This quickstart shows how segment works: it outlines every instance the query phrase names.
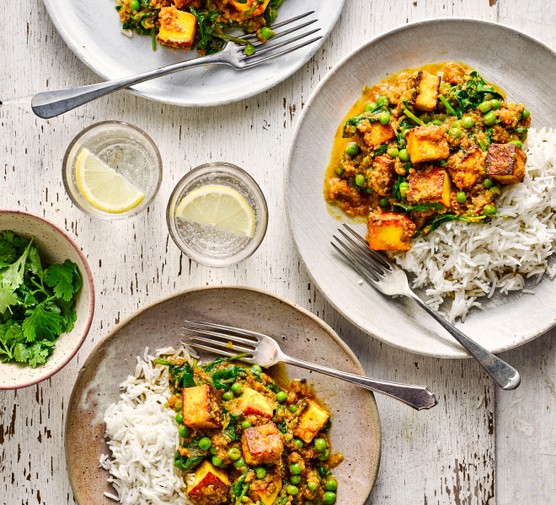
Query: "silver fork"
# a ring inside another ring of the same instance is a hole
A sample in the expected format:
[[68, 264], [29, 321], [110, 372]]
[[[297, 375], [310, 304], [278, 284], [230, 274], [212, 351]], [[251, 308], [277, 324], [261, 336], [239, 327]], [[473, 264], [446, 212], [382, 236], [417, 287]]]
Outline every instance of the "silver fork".
[[438, 322], [475, 358], [493, 380], [504, 390], [513, 390], [519, 386], [521, 379], [520, 374], [513, 367], [478, 344], [446, 320], [417, 296], [410, 288], [406, 273], [384, 255], [370, 249], [365, 239], [346, 224], [343, 224], [343, 229], [337, 229], [340, 236], [332, 235], [336, 242], [332, 241], [331, 244], [350, 265], [366, 280], [379, 291], [388, 296], [402, 295], [412, 299]]
[[256, 50], [253, 55], [247, 56], [244, 51], [245, 46], [229, 41], [220, 52], [202, 57], [175, 63], [170, 65], [136, 75], [95, 84], [57, 90], [41, 92], [33, 96], [31, 103], [32, 110], [38, 116], [45, 119], [52, 118], [98, 98], [127, 87], [186, 69], [209, 64], [221, 64], [230, 66], [237, 70], [244, 70], [252, 68], [302, 48], [322, 38], [322, 34], [309, 38], [321, 28], [313, 28], [306, 31], [301, 31], [318, 20], [312, 17], [315, 11], [310, 11], [271, 26], [275, 34], [267, 43], [256, 42], [253, 36], [243, 37], [247, 41], [251, 41]]
[[242, 353], [247, 354], [239, 359], [248, 363], [257, 364], [264, 368], [280, 363], [292, 365], [318, 372], [347, 381], [363, 388], [387, 395], [408, 405], [417, 410], [430, 409], [438, 403], [435, 395], [426, 386], [408, 385], [375, 379], [311, 363], [285, 355], [274, 338], [255, 331], [209, 322], [193, 321], [185, 320], [184, 325], [185, 334], [183, 336], [184, 343], [195, 349], [207, 351], [221, 356], [232, 356]]

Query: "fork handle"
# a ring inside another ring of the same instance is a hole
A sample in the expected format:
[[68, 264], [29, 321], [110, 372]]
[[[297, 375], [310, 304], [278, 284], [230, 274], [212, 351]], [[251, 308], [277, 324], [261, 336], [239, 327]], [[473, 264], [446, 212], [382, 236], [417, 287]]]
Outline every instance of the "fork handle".
[[521, 378], [519, 372], [509, 364], [478, 344], [445, 319], [416, 295], [411, 292], [411, 297], [427, 312], [449, 332], [479, 363], [491, 378], [504, 390], [512, 390], [517, 388], [521, 382]]
[[398, 400], [412, 407], [417, 410], [429, 409], [437, 405], [438, 401], [435, 395], [426, 386], [410, 385], [374, 379], [368, 377], [350, 373], [303, 361], [295, 358], [285, 356], [280, 360], [285, 363], [321, 373], [338, 378], [372, 391], [384, 394], [390, 397]]
[[186, 69], [207, 64], [227, 63], [219, 53], [179, 62], [139, 74], [122, 78], [84, 86], [41, 92], [34, 95], [31, 101], [31, 107], [36, 116], [47, 119], [60, 115], [86, 103], [124, 88]]

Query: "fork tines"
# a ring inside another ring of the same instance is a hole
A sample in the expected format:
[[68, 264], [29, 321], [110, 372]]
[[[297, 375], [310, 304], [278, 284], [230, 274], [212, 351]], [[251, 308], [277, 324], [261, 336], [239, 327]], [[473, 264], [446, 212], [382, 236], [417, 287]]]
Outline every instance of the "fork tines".
[[343, 229], [338, 229], [338, 232], [343, 238], [333, 235], [336, 242], [332, 241], [331, 244], [335, 250], [339, 252], [341, 256], [356, 268], [359, 274], [366, 277], [370, 277], [373, 281], [378, 282], [384, 274], [386, 270], [392, 270], [390, 263], [378, 253], [370, 249], [365, 239], [354, 230], [345, 224], [343, 224]]
[[[322, 38], [322, 35], [315, 36], [307, 40], [308, 37], [320, 31], [320, 27], [315, 28], [301, 33], [296, 33], [301, 30], [317, 22], [316, 18], [310, 19], [310, 17], [315, 11], [310, 11], [305, 13], [284, 21], [272, 25], [271, 28], [275, 33], [269, 41], [264, 43], [254, 41], [255, 53], [245, 58], [245, 67], [257, 65], [264, 61], [268, 61], [306, 46]], [[246, 40], [257, 40], [250, 36], [245, 37]], [[303, 41], [298, 44], [291, 45], [299, 41]], [[287, 29], [281, 30], [278, 29], [287, 27]], [[276, 50], [282, 48], [281, 52]], [[286, 36], [294, 35], [290, 37]]]
[[207, 351], [216, 354], [224, 356], [233, 356], [239, 353], [244, 353], [248, 355], [241, 359], [247, 361], [252, 361], [252, 354], [256, 347], [257, 342], [256, 333], [238, 328], [207, 322], [185, 320], [183, 329], [184, 331], [183, 340], [185, 344], [195, 349]]

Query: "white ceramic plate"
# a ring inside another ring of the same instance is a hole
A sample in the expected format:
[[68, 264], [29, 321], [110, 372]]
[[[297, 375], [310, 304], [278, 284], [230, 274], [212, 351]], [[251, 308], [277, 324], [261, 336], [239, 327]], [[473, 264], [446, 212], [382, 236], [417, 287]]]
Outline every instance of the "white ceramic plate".
[[[507, 93], [509, 101], [525, 103], [532, 115], [532, 127], [538, 127], [554, 125], [556, 114], [553, 87], [547, 76], [556, 75], [556, 55], [552, 50], [531, 38], [501, 25], [468, 19], [431, 20], [406, 26], [373, 39], [340, 62], [319, 85], [306, 105], [297, 127], [291, 148], [286, 188], [288, 217], [295, 243], [310, 274], [329, 301], [355, 325], [391, 345], [424, 355], [454, 358], [468, 356], [448, 333], [409, 300], [385, 298], [368, 285], [334, 253], [329, 241], [340, 224], [328, 211], [324, 199], [324, 174], [329, 161], [335, 132], [352, 105], [360, 96], [364, 86], [374, 84], [393, 72], [429, 63], [456, 60], [476, 68], [486, 80], [500, 85]], [[515, 294], [510, 297], [500, 297], [488, 304], [486, 311], [473, 310], [463, 324], [458, 324], [461, 330], [495, 353], [511, 349], [529, 341], [556, 324], [554, 306], [556, 283], [545, 279], [535, 290], [535, 296]]]
[[[65, 434], [65, 444], [67, 468], [75, 499], [79, 505], [110, 505], [115, 503], [103, 495], [104, 491], [115, 493], [107, 481], [108, 472], [98, 467], [100, 455], [110, 453], [104, 439], [103, 417], [107, 407], [119, 399], [119, 385], [135, 369], [136, 357], [143, 354], [146, 346], [153, 352], [163, 347], [179, 345], [184, 319], [205, 320], [247, 328], [265, 333], [276, 338], [286, 353], [297, 357], [355, 373], [364, 373], [361, 365], [353, 353], [331, 328], [308, 312], [270, 294], [248, 288], [230, 287], [191, 290], [168, 298], [146, 308], [122, 324], [94, 349], [80, 371], [69, 402]], [[333, 450], [343, 454], [345, 459], [333, 472], [339, 483], [337, 505], [364, 505], [376, 480], [380, 458], [381, 436], [379, 417], [375, 400], [372, 393], [349, 383], [287, 365], [286, 372], [290, 378], [305, 378], [313, 383], [319, 397], [330, 407], [332, 424], [331, 435]]]
[[[318, 20], [313, 26], [320, 26], [323, 39], [293, 53], [253, 69], [245, 71], [236, 71], [226, 66], [207, 66], [189, 70], [134, 86], [132, 91], [137, 95], [160, 102], [183, 106], [210, 106], [229, 103], [250, 97], [269, 89], [292, 75], [314, 55], [339, 18], [345, 0], [286, 0], [279, 10], [278, 22], [313, 9]], [[180, 51], [158, 46], [157, 51], [152, 50], [150, 37], [134, 35], [131, 39], [121, 33], [121, 23], [112, 0], [70, 0], [66, 1], [52, 0], [42, 0], [56, 28], [71, 50], [89, 67], [104, 79], [112, 79], [135, 74], [196, 56], [196, 51]]]

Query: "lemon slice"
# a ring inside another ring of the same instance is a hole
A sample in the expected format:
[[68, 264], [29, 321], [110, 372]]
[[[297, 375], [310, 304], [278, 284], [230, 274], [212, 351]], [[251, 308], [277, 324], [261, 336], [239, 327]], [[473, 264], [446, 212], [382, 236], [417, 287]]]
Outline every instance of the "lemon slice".
[[76, 184], [84, 199], [94, 207], [109, 213], [123, 213], [136, 207], [145, 199], [145, 194], [86, 148], [83, 148], [76, 161]]
[[236, 190], [230, 187], [222, 185], [206, 185], [192, 191], [183, 198], [176, 209], [176, 217], [205, 226], [212, 226], [219, 230], [239, 235], [244, 235], [252, 238], [255, 230], [256, 219], [252, 209], [244, 197]]

